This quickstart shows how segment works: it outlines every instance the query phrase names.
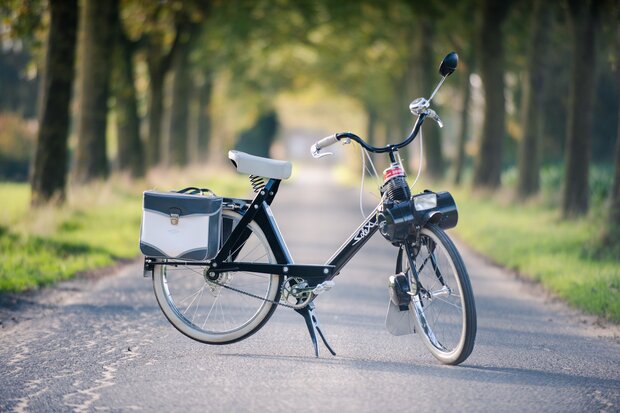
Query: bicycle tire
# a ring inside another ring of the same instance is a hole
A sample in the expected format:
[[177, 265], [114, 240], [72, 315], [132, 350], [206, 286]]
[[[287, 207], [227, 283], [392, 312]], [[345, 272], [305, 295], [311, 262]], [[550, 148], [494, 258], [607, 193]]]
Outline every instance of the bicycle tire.
[[433, 223], [420, 230], [420, 247], [415, 253], [415, 263], [420, 283], [420, 289], [416, 287], [408, 254], [401, 250], [397, 266], [397, 272], [403, 272], [407, 274], [411, 283], [411, 291], [415, 292], [409, 308], [413, 312], [416, 328], [424, 344], [434, 357], [444, 364], [458, 365], [469, 357], [474, 348], [477, 326], [475, 303], [471, 285], [465, 265], [457, 249], [444, 231]]
[[[263, 297], [265, 300], [247, 296], [208, 281], [204, 275], [205, 267], [162, 264], [155, 267], [153, 273], [153, 288], [159, 305], [167, 319], [175, 328], [188, 337], [206, 344], [228, 344], [245, 339], [260, 330], [272, 315], [277, 306], [268, 300], [279, 302], [283, 276], [272, 274], [264, 274], [245, 272], [222, 273], [218, 279], [218, 283], [242, 290]], [[247, 227], [250, 233], [246, 241], [228, 258], [233, 261], [275, 263], [275, 257], [263, 232], [258, 224], [252, 220]], [[224, 210], [222, 219], [225, 225], [227, 219], [233, 229], [242, 216], [234, 211]]]

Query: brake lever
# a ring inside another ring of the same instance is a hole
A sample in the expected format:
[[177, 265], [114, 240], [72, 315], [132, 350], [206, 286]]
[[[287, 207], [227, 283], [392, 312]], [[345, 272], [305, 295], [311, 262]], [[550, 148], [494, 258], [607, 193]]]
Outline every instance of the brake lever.
[[311, 156], [312, 154], [313, 158], [318, 159], [326, 156], [333, 155], [333, 153], [332, 152], [328, 152], [320, 153], [320, 149], [318, 149], [316, 148], [316, 144], [313, 144], [311, 147]]
[[[316, 143], [311, 146], [311, 152], [312, 156], [316, 159], [333, 154], [332, 152], [328, 152], [322, 153], [319, 151], [321, 150], [316, 148]], [[351, 139], [349, 138], [344, 138], [339, 141], [344, 145], [347, 145], [351, 143]]]
[[435, 111], [431, 109], [427, 109], [426, 112], [427, 116], [436, 121], [441, 129], [442, 128], [444, 127], [443, 123]]

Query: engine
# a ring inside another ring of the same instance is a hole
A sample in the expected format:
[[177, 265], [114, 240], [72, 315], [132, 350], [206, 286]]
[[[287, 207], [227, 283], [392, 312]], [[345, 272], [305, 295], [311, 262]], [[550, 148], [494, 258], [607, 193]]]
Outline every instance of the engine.
[[383, 174], [384, 178], [384, 184], [382, 185], [381, 192], [385, 194], [385, 200], [394, 202], [396, 203], [409, 200], [411, 195], [404, 170], [401, 165], [397, 163], [393, 163], [390, 167], [385, 170]]
[[384, 201], [377, 213], [377, 220], [381, 234], [394, 245], [400, 244], [429, 222], [435, 223], [445, 230], [456, 226], [458, 219], [457, 207], [452, 196], [447, 192], [436, 193], [427, 190], [412, 197], [403, 169], [397, 164], [392, 164], [384, 173], [384, 182], [382, 189], [384, 195]]
[[406, 180], [406, 175], [403, 168], [399, 163], [395, 162], [383, 172], [384, 182], [381, 189], [384, 196], [384, 202], [378, 213], [378, 219], [379, 229], [382, 235], [390, 242], [397, 243], [405, 239], [410, 231], [409, 224], [413, 222], [413, 216], [409, 205], [411, 196], [410, 189]]

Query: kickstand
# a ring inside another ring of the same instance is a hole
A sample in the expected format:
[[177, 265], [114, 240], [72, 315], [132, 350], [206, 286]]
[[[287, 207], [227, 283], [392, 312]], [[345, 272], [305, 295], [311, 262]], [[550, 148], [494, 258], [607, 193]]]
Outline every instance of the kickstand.
[[324, 344], [330, 352], [334, 357], [336, 354], [327, 341], [321, 329], [320, 325], [316, 316], [314, 313], [315, 306], [312, 301], [308, 306], [304, 307], [305, 308], [294, 310], [303, 316], [305, 320], [313, 345], [315, 352], [315, 356], [319, 358], [319, 351], [317, 337], [316, 332], [318, 332]]

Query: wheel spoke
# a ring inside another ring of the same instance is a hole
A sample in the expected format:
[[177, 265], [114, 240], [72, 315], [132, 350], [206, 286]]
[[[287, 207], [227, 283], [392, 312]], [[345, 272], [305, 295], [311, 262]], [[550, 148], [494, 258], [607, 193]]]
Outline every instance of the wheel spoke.
[[201, 289], [199, 290], [194, 298], [183, 312], [184, 316], [196, 299], [204, 289], [206, 285], [207, 284], [203, 285]]
[[195, 308], [194, 313], [191, 320], [193, 324], [196, 315], [198, 311], [200, 302], [201, 302], [204, 292], [206, 284], [201, 288], [201, 291]]
[[213, 310], [218, 302], [219, 298], [221, 294], [217, 294], [215, 297], [207, 315], [205, 319], [205, 321], [203, 325], [203, 328], [210, 316], [213, 311]]
[[194, 297], [198, 294], [200, 293], [201, 289], [195, 292], [190, 294], [183, 298], [179, 300], [178, 301], [179, 304], [185, 303], [184, 302], [192, 297]]
[[242, 244], [229, 254], [226, 260], [226, 261], [230, 261], [233, 255], [234, 255], [244, 247], [247, 242], [247, 238]]
[[452, 302], [446, 300], [440, 297], [436, 297], [433, 299], [439, 300], [447, 304], [456, 308], [460, 311], [462, 311], [462, 307]]

